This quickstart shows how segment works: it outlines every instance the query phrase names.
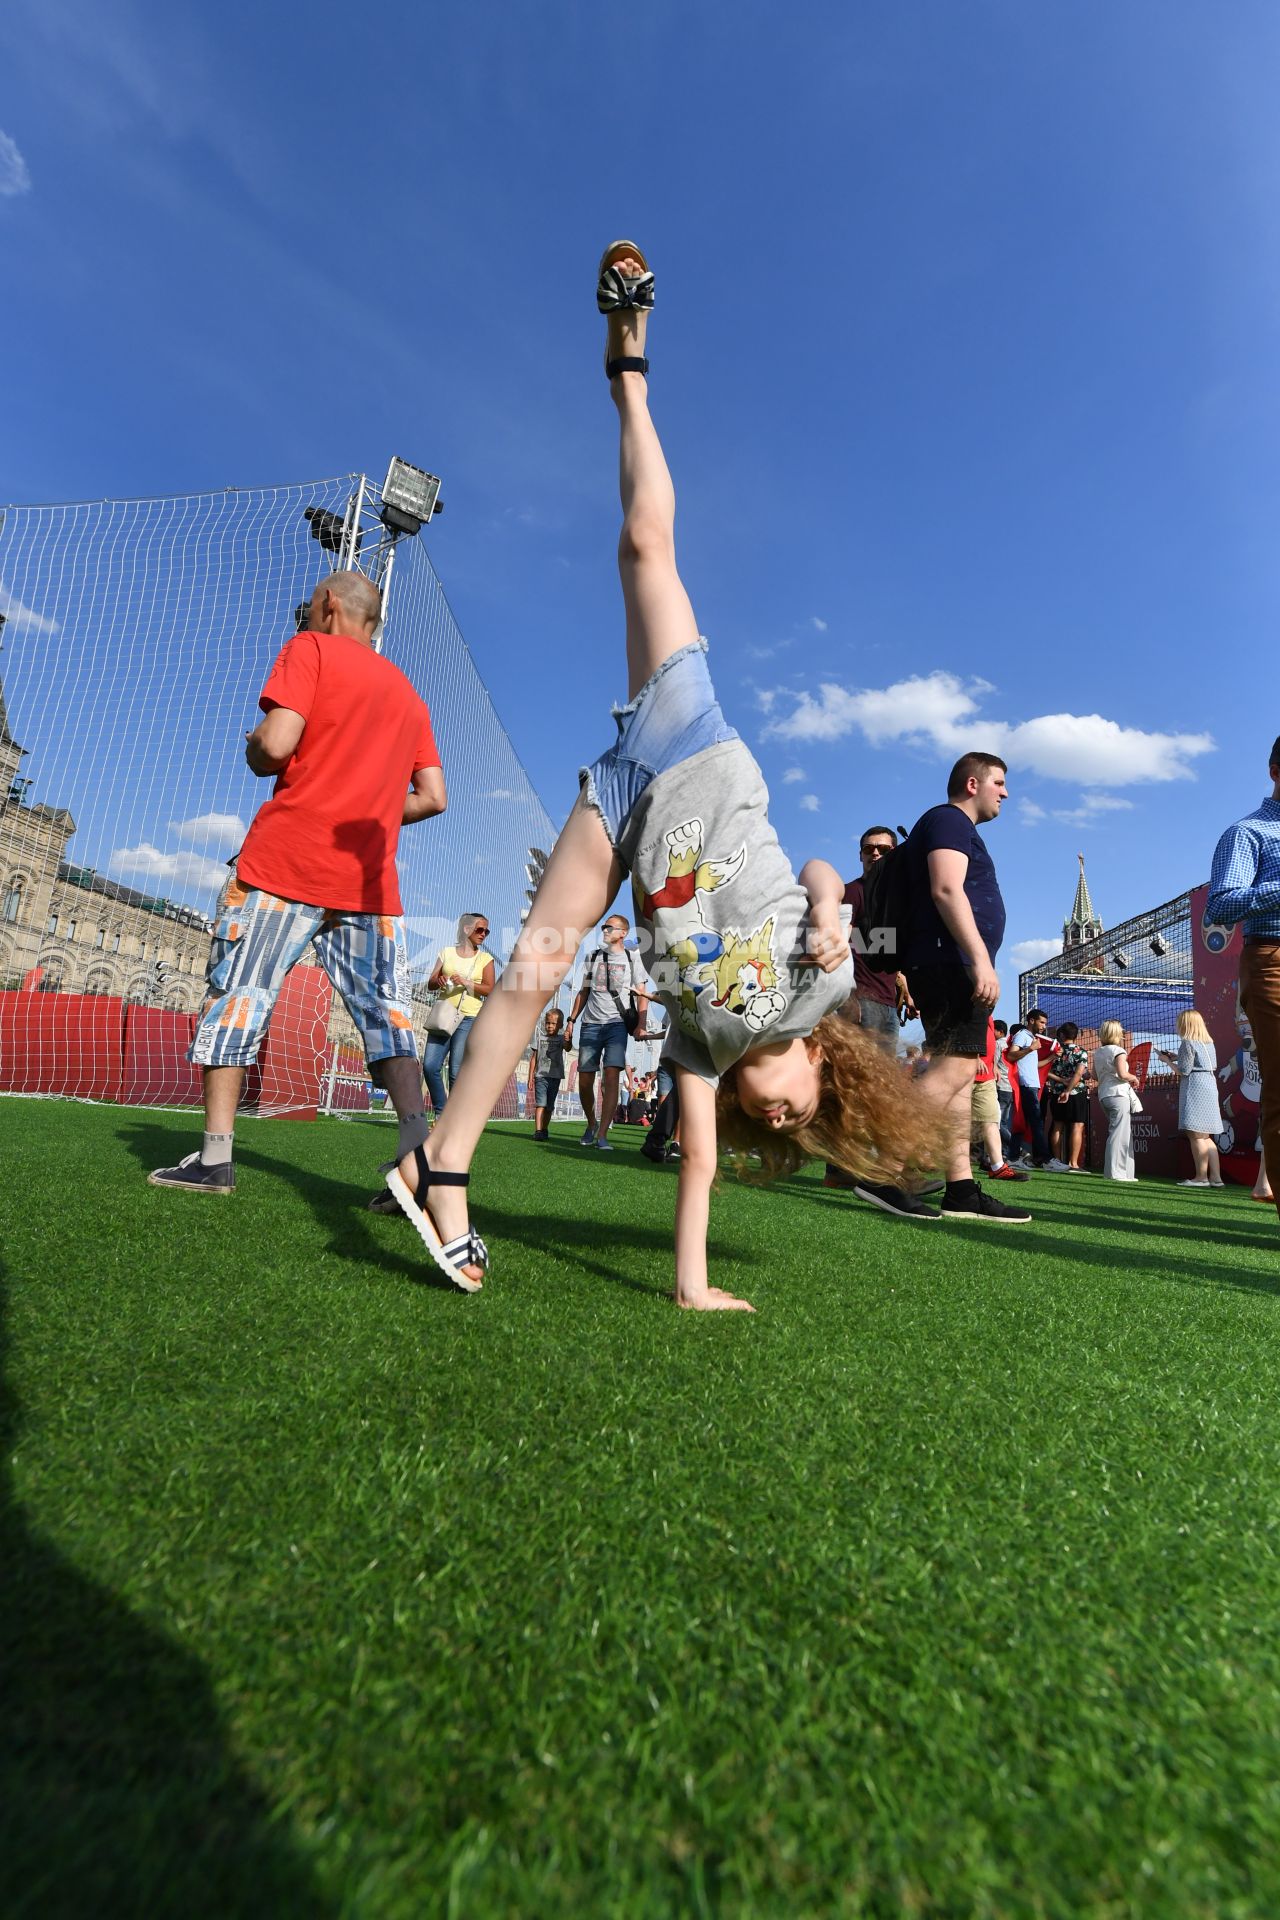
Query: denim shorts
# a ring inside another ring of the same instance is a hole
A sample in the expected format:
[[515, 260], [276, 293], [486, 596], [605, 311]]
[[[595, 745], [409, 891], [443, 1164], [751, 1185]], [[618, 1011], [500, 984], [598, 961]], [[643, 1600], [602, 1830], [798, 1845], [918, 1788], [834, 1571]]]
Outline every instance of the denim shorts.
[[589, 766], [582, 768], [578, 777], [586, 800], [602, 817], [611, 845], [618, 846], [631, 811], [654, 778], [713, 746], [740, 737], [724, 720], [709, 674], [706, 657], [708, 643], [701, 639], [671, 654], [627, 705], [612, 710], [619, 738]]
[[561, 1084], [561, 1078], [538, 1074], [535, 1078], [535, 1105], [540, 1108], [554, 1107]]
[[623, 1021], [619, 1019], [603, 1023], [583, 1023], [580, 1031], [579, 1050], [579, 1073], [596, 1073], [603, 1061], [605, 1068], [625, 1068], [627, 1057], [628, 1035]]

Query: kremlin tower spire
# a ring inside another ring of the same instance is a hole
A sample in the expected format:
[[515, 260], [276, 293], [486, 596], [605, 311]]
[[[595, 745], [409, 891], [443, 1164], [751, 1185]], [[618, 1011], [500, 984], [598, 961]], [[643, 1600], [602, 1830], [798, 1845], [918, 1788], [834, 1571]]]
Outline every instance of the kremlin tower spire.
[[[1079, 874], [1072, 909], [1063, 926], [1063, 955], [1069, 960], [1075, 950], [1097, 939], [1104, 932], [1103, 925], [1094, 908], [1085, 873], [1083, 852], [1078, 854]], [[1090, 962], [1091, 970], [1101, 970], [1101, 960]]]

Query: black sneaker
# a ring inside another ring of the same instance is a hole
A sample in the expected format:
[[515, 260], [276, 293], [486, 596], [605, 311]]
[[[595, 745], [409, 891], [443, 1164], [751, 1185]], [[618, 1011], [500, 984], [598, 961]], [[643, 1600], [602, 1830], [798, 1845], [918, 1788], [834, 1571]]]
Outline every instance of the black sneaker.
[[234, 1164], [229, 1162], [214, 1166], [205, 1166], [198, 1151], [189, 1155], [175, 1166], [152, 1171], [148, 1176], [148, 1183], [160, 1187], [183, 1189], [189, 1191], [227, 1195], [235, 1191]]
[[948, 1218], [968, 1218], [1006, 1223], [1030, 1223], [1034, 1216], [1024, 1208], [1004, 1203], [982, 1189], [977, 1182], [970, 1182], [955, 1191], [948, 1190], [941, 1203], [941, 1216]]
[[855, 1194], [868, 1203], [898, 1217], [934, 1221], [942, 1219], [941, 1213], [914, 1195], [891, 1184], [874, 1184], [854, 1181], [852, 1185]]

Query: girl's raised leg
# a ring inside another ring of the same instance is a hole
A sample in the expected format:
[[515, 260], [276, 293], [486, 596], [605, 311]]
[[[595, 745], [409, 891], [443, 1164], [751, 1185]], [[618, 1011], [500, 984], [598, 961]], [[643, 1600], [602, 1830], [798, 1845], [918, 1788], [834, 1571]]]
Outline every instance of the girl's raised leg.
[[[675, 496], [673, 483], [649, 409], [647, 377], [637, 371], [616, 374], [610, 388], [620, 421], [619, 479], [623, 518], [619, 547], [619, 567], [625, 605], [629, 698], [633, 698], [669, 655], [698, 640], [698, 626], [676, 567], [674, 536]], [[607, 359], [643, 355], [649, 313], [627, 309], [609, 313]], [[617, 263], [622, 273], [642, 271], [642, 263], [624, 258]]]

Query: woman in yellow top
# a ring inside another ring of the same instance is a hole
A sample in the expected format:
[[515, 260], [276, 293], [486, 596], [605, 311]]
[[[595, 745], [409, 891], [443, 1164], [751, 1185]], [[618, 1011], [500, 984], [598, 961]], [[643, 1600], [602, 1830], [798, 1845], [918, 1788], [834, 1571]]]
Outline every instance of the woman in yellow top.
[[439, 995], [438, 1003], [453, 1007], [459, 1016], [451, 1033], [429, 1032], [424, 1050], [423, 1068], [432, 1109], [437, 1116], [443, 1110], [447, 1099], [443, 1071], [447, 1059], [450, 1091], [455, 1083], [462, 1066], [468, 1034], [484, 1000], [495, 985], [495, 960], [481, 945], [489, 932], [488, 917], [480, 913], [463, 914], [458, 923], [456, 944], [441, 950], [427, 985]]

